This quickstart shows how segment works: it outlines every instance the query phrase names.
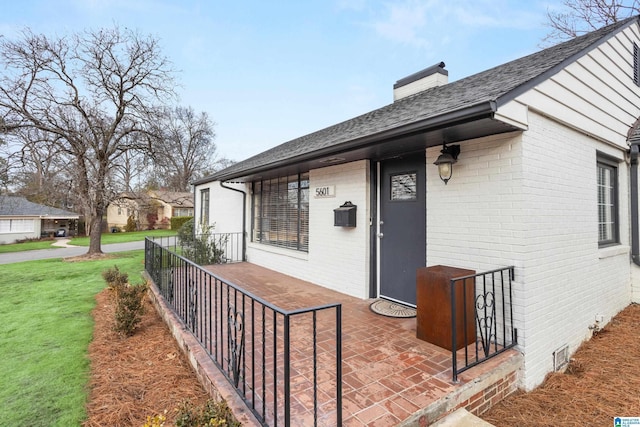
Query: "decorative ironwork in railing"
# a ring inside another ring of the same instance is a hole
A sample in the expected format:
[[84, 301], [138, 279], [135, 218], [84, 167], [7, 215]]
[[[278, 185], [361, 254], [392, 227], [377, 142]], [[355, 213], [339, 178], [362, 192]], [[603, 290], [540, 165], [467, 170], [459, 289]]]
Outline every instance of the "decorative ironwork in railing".
[[145, 269], [160, 291], [161, 295], [200, 343], [252, 412], [263, 425], [342, 425], [342, 313], [340, 303], [296, 310], [283, 310], [210, 272], [148, 238], [145, 243]]
[[[451, 296], [452, 340], [452, 357], [453, 381], [457, 381], [458, 374], [517, 345], [517, 330], [514, 326], [513, 319], [513, 302], [512, 283], [514, 279], [514, 266], [504, 268], [452, 279], [450, 282]], [[469, 301], [467, 297], [469, 285], [473, 287], [474, 301]], [[462, 325], [469, 325], [468, 316], [474, 316], [474, 329]], [[461, 347], [455, 344], [461, 342], [466, 344]], [[460, 332], [464, 338], [460, 341]], [[462, 301], [456, 300], [461, 297]]]

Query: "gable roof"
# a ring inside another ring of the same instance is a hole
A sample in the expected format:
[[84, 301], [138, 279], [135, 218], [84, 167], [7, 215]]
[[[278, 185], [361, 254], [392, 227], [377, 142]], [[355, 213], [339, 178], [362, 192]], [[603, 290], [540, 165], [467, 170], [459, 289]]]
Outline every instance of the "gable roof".
[[148, 203], [154, 200], [159, 200], [173, 207], [188, 208], [193, 208], [194, 204], [193, 200], [194, 198], [193, 193], [187, 192], [173, 192], [161, 190], [151, 190], [147, 192], [122, 192], [111, 202], [117, 205], [128, 202], [139, 203], [137, 202]]
[[0, 217], [31, 217], [36, 216], [38, 217], [75, 219], [79, 218], [79, 214], [61, 209], [30, 202], [26, 198], [17, 196], [0, 196]]
[[166, 203], [173, 207], [186, 208], [194, 208], [194, 197], [193, 193], [187, 192], [179, 192], [159, 191], [151, 191], [150, 194], [154, 194], [157, 199], [161, 200]]
[[[498, 133], [517, 129], [503, 124], [487, 123], [486, 118], [491, 119], [497, 108], [512, 100], [557, 72], [618, 32], [637, 21], [639, 17], [631, 17], [595, 31], [532, 54], [448, 84], [428, 89], [357, 117], [284, 143], [233, 165], [194, 183], [200, 184], [216, 180], [225, 181], [257, 174], [272, 169], [289, 166], [298, 162], [312, 160], [391, 141], [395, 138], [477, 120], [485, 119], [486, 132]], [[423, 147], [443, 144], [441, 139], [423, 143]], [[460, 140], [466, 139], [461, 135]]]

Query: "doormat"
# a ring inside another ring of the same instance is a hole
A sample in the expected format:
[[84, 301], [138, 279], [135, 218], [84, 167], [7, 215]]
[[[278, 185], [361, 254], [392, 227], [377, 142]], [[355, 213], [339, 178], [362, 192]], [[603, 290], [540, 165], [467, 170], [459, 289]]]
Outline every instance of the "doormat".
[[407, 318], [416, 317], [416, 309], [412, 307], [406, 306], [395, 302], [382, 299], [378, 299], [371, 304], [370, 308], [373, 312], [384, 316], [398, 318]]

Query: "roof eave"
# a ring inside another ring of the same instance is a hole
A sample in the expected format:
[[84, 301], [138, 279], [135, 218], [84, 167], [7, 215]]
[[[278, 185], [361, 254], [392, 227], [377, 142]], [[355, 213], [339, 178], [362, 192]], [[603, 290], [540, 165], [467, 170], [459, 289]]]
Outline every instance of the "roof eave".
[[225, 174], [215, 174], [211, 176], [194, 182], [193, 185], [199, 185], [215, 181], [227, 181], [256, 174], [301, 162], [307, 161], [372, 145], [379, 144], [392, 139], [412, 134], [424, 132], [484, 118], [496, 112], [496, 101], [490, 100], [461, 109], [451, 111], [444, 114], [428, 118], [373, 134], [307, 153], [273, 162], [253, 168], [243, 169]]

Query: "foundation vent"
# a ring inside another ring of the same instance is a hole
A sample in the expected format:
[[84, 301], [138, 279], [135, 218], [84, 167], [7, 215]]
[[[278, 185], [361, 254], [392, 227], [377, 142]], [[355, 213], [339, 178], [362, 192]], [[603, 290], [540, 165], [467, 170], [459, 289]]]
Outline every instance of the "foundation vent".
[[569, 361], [569, 352], [568, 345], [564, 345], [564, 346], [560, 348], [553, 352], [554, 371], [558, 372], [559, 371], [566, 367]]

